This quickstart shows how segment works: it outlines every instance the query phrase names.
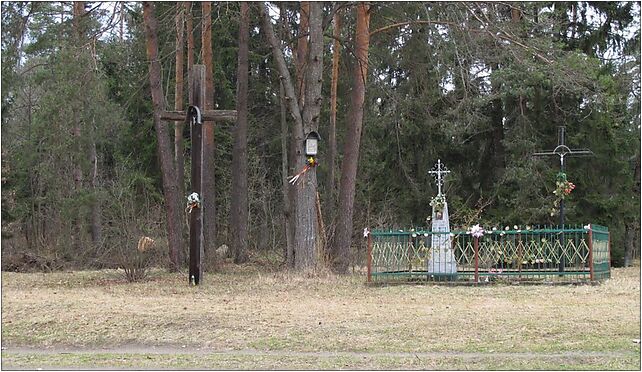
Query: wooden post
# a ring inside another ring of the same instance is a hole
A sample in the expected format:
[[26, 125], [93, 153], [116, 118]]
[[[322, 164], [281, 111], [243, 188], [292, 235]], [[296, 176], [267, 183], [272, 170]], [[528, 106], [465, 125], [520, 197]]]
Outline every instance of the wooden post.
[[201, 281], [203, 272], [203, 258], [204, 254], [203, 239], [203, 201], [205, 197], [202, 191], [202, 174], [203, 170], [202, 163], [202, 119], [196, 120], [191, 115], [192, 106], [202, 108], [205, 96], [205, 67], [202, 65], [194, 65], [190, 72], [189, 81], [192, 102], [190, 102], [190, 110], [188, 110], [188, 118], [190, 118], [191, 140], [191, 193], [197, 193], [200, 201], [200, 207], [192, 209], [190, 217], [190, 243], [189, 282], [194, 285], [199, 285]]
[[368, 238], [367, 236], [368, 241], [367, 245], [368, 245], [367, 249], [368, 253], [367, 258], [367, 281], [370, 283], [372, 280], [372, 276], [371, 278], [372, 272], [372, 234], [369, 228]]
[[474, 240], [474, 262], [475, 266], [474, 277], [475, 283], [479, 283], [479, 238], [475, 237]]

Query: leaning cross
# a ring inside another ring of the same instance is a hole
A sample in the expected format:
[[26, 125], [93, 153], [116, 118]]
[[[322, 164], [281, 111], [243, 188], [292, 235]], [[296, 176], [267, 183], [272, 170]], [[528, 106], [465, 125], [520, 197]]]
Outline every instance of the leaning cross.
[[442, 188], [444, 180], [443, 179], [442, 174], [444, 175], [450, 173], [450, 172], [446, 167], [442, 165], [440, 159], [438, 159], [438, 163], [432, 168], [436, 170], [432, 170], [427, 173], [435, 174], [436, 182], [437, 180], [438, 192], [438, 196], [442, 195]]

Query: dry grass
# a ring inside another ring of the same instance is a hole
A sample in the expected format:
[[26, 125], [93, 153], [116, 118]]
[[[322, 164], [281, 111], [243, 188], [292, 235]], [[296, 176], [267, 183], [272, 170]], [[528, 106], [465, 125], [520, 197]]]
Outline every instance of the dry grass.
[[[496, 352], [521, 353], [597, 352], [614, 353], [612, 357], [588, 357], [570, 366], [614, 368], [640, 368], [640, 346], [632, 341], [640, 338], [640, 268], [614, 269], [613, 278], [600, 286], [513, 286], [457, 287], [419, 285], [372, 288], [364, 285], [364, 276], [300, 275], [272, 271], [251, 264], [238, 268], [229, 265], [223, 273], [206, 275], [202, 287], [187, 287], [187, 274], [153, 273], [147, 282], [127, 284], [115, 273], [106, 271], [36, 274], [2, 273], [2, 346], [62, 347], [113, 347], [121, 345], [166, 345], [189, 349], [197, 347], [215, 350], [259, 350], [298, 352], [366, 352], [374, 355], [364, 366], [394, 368], [447, 368], [442, 359], [419, 365], [410, 358], [382, 357], [382, 352], [471, 352], [489, 356]], [[351, 355], [334, 358], [332, 362], [307, 355], [299, 360], [312, 359], [310, 368], [342, 368], [340, 359], [352, 360]], [[269, 361], [288, 359], [267, 355], [266, 366], [289, 367]], [[564, 362], [545, 362], [543, 367], [563, 368]], [[480, 362], [477, 366], [493, 368]], [[5, 360], [12, 354], [2, 353]], [[33, 356], [39, 361], [46, 356]]]

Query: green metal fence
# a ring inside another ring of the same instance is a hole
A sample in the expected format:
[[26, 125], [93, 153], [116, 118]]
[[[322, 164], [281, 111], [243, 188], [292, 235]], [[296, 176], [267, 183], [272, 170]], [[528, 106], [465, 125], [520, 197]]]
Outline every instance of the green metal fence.
[[[416, 231], [371, 231], [368, 237], [368, 282], [417, 281], [451, 281], [476, 283], [497, 281], [520, 282], [577, 282], [602, 280], [610, 277], [610, 242], [608, 228], [597, 225], [559, 228], [552, 227], [486, 231], [482, 237], [475, 238], [465, 231], [454, 231], [447, 233], [420, 230]], [[433, 245], [438, 240], [432, 237], [439, 236], [441, 242], [447, 241], [444, 234], [448, 234], [450, 249], [449, 257], [454, 257], [457, 267], [456, 274], [446, 274], [435, 269], [434, 262], [438, 261], [445, 250]]]

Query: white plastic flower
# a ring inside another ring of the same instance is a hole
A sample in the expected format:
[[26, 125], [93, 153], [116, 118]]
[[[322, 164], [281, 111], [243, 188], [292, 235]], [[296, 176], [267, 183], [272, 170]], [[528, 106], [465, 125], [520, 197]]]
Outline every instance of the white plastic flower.
[[484, 229], [478, 224], [477, 224], [472, 227], [471, 228], [469, 232], [473, 237], [478, 238], [482, 237], [484, 234]]
[[200, 203], [199, 197], [198, 193], [194, 192], [190, 194], [187, 199], [189, 204], [195, 204]]

